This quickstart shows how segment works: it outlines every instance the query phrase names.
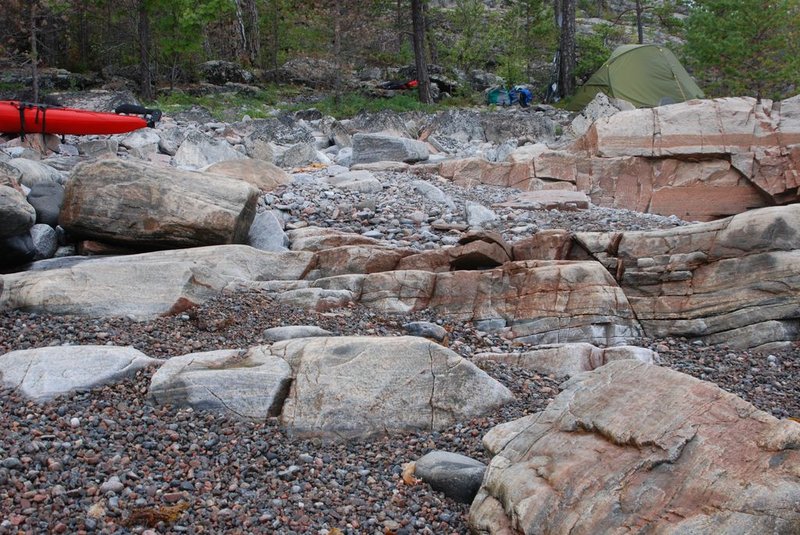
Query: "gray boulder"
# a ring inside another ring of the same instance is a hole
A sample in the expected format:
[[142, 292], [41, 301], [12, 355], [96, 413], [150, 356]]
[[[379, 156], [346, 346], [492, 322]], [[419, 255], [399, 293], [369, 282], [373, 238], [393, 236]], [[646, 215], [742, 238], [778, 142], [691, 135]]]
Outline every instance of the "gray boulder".
[[277, 218], [273, 211], [263, 211], [256, 215], [250, 228], [248, 239], [248, 244], [257, 249], [265, 251], [288, 251], [289, 239], [284, 231], [283, 222]]
[[474, 141], [485, 142], [486, 138], [480, 112], [471, 110], [449, 110], [437, 115], [426, 131], [436, 138], [437, 142], [451, 148], [456, 148]]
[[409, 335], [422, 337], [432, 339], [440, 343], [445, 341], [448, 334], [445, 328], [437, 324], [425, 321], [416, 321], [404, 324], [403, 327]]
[[55, 229], [49, 225], [43, 224], [35, 224], [30, 230], [31, 238], [33, 242], [35, 253], [34, 260], [46, 259], [54, 256], [58, 248], [58, 237]]
[[20, 191], [8, 186], [0, 185], [0, 238], [4, 238], [18, 235], [27, 231], [36, 222], [36, 213], [34, 207], [27, 202], [25, 197]]
[[235, 150], [227, 141], [214, 139], [203, 133], [198, 131], [191, 131], [186, 137], [175, 154], [174, 159], [175, 164], [179, 167], [190, 169], [199, 169], [215, 163], [227, 160], [246, 159], [246, 155]]
[[277, 159], [278, 166], [285, 168], [301, 167], [313, 163], [330, 163], [330, 160], [316, 149], [315, 145], [311, 143], [298, 143], [285, 150]]
[[324, 181], [339, 188], [364, 193], [372, 193], [382, 191], [383, 185], [375, 176], [373, 173], [363, 170], [358, 171], [346, 172], [334, 176], [325, 178]]
[[34, 184], [43, 183], [60, 183], [64, 180], [61, 172], [44, 163], [24, 158], [14, 158], [8, 161], [8, 165], [14, 167], [20, 171], [19, 183], [31, 188]]
[[[36, 250], [31, 236], [29, 231], [19, 235], [0, 238], [0, 266], [5, 268], [17, 266], [33, 260], [36, 254]], [[2, 286], [3, 281], [0, 278], [0, 293], [3, 289]], [[1, 304], [3, 299], [0, 299]]]
[[156, 131], [149, 129], [140, 129], [132, 132], [120, 137], [119, 142], [120, 146], [125, 147], [133, 155], [139, 158], [146, 159], [150, 155], [157, 153], [159, 149], [160, 137]]
[[312, 144], [316, 141], [312, 130], [302, 121], [297, 120], [292, 114], [284, 113], [272, 118], [259, 119], [243, 122], [239, 122], [232, 125], [235, 130], [242, 133], [245, 146], [249, 151], [256, 141], [270, 142], [283, 146], [289, 146], [299, 143], [308, 143]]
[[417, 128], [408, 120], [406, 115], [401, 115], [396, 112], [389, 110], [383, 110], [377, 113], [364, 112], [347, 121], [342, 121], [343, 126], [350, 132], [355, 132], [375, 134], [381, 134], [395, 137], [412, 138], [417, 138], [416, 134]]
[[241, 418], [262, 420], [279, 414], [291, 377], [291, 369], [284, 360], [255, 347], [246, 352], [238, 350], [222, 350], [189, 354], [169, 359], [152, 377], [148, 394], [156, 403], [169, 404], [179, 407], [191, 407], [197, 410], [211, 410], [227, 412]]
[[159, 137], [158, 148], [160, 152], [172, 156], [176, 154], [181, 145], [186, 140], [187, 132], [184, 128], [172, 127], [170, 128], [164, 128], [159, 130]]
[[427, 145], [420, 141], [380, 134], [360, 134], [353, 135], [353, 164], [370, 163], [384, 161], [393, 161], [411, 163], [427, 160], [429, 156]]
[[13, 351], [0, 357], [0, 380], [5, 387], [17, 389], [28, 398], [38, 402], [46, 402], [58, 396], [81, 390], [87, 390], [120, 381], [133, 376], [141, 369], [160, 362], [131, 347], [99, 346], [57, 346], [34, 349]]
[[30, 192], [27, 197], [27, 202], [33, 206], [36, 212], [36, 222], [54, 227], [58, 225], [59, 214], [64, 201], [65, 189], [61, 184], [53, 183], [43, 182], [35, 184], [30, 188]]
[[483, 227], [490, 223], [499, 220], [499, 216], [492, 210], [478, 203], [468, 201], [465, 205], [465, 214], [467, 222], [470, 227]]
[[524, 142], [528, 141], [534, 143], [540, 141], [550, 140], [555, 138], [557, 127], [556, 123], [542, 112], [530, 112], [513, 109], [500, 112], [483, 114], [481, 120], [486, 141], [498, 145], [510, 139], [515, 139]]
[[415, 475], [428, 484], [434, 489], [461, 503], [470, 504], [479, 490], [487, 467], [484, 463], [460, 454], [442, 451], [431, 451], [415, 462]]

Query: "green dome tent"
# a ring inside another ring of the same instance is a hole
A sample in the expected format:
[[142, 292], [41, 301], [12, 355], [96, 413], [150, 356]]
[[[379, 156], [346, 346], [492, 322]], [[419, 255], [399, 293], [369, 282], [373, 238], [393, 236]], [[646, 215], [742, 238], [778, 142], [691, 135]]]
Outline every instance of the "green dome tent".
[[626, 100], [638, 108], [658, 106], [667, 103], [675, 103], [696, 98], [703, 98], [704, 94], [670, 50], [653, 44], [625, 45], [617, 47], [606, 62], [576, 92], [574, 96], [569, 102], [567, 108], [574, 111], [582, 109], [601, 91], [609, 96]]

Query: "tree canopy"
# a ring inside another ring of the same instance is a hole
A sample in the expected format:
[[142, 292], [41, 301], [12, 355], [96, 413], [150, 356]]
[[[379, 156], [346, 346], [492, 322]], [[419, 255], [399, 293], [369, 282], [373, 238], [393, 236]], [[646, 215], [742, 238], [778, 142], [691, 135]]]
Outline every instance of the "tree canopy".
[[[141, 94], [181, 82], [197, 81], [198, 65], [208, 60], [231, 60], [257, 72], [260, 80], [272, 80], [285, 61], [302, 56], [328, 60], [338, 71], [352, 68], [402, 66], [415, 63], [410, 0], [6, 0], [0, 14], [0, 55], [18, 59], [17, 64], [57, 67], [80, 73], [97, 72], [107, 79], [116, 75], [139, 82]], [[467, 76], [475, 69], [493, 72], [504, 78], [507, 84], [530, 83], [542, 93], [552, 75], [550, 64], [560, 47], [561, 89], [568, 92], [575, 77], [579, 83], [599, 67], [616, 45], [662, 36], [655, 28], [679, 35], [675, 14], [677, 0], [641, 0], [631, 3], [590, 2], [569, 0], [454, 0], [450, 2], [416, 1], [422, 17], [417, 53], [425, 55], [425, 63]], [[690, 69], [710, 95], [788, 96], [800, 78], [800, 0], [685, 0], [685, 58]], [[586, 21], [593, 18], [594, 31], [586, 34]], [[577, 8], [578, 24], [572, 25], [573, 8]], [[560, 30], [556, 20], [565, 20], [569, 23]]]
[[800, 81], [800, 0], [695, 0], [692, 4], [686, 24], [686, 41], [685, 53], [694, 72], [711, 96], [747, 95], [768, 98], [781, 98]]

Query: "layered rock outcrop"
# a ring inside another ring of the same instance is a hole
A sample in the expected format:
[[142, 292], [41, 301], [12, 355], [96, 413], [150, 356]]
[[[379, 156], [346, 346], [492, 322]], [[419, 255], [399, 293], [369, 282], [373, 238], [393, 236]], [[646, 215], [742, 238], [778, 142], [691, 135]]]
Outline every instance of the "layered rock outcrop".
[[699, 338], [711, 344], [726, 343], [732, 346], [754, 346], [770, 342], [795, 340], [800, 334], [800, 233], [800, 204], [784, 207], [774, 207], [746, 213], [723, 220], [662, 231], [611, 233], [577, 233], [576, 241], [615, 275], [645, 332], [652, 337], [679, 336]]
[[800, 96], [778, 102], [743, 97], [693, 101], [649, 109], [629, 110], [598, 119], [571, 147], [553, 150], [542, 144], [527, 145], [514, 150], [505, 161], [495, 163], [480, 158], [458, 159], [427, 167], [442, 176], [463, 185], [479, 183], [519, 188], [523, 190], [562, 189], [584, 191], [596, 205], [682, 217], [689, 220], [708, 221], [740, 213], [750, 209], [797, 201], [800, 182], [800, 100]]

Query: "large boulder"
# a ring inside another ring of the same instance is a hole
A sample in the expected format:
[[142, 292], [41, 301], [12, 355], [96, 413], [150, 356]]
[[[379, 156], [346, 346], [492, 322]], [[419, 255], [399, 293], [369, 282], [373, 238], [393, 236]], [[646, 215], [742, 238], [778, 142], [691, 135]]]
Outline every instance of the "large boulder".
[[358, 164], [385, 161], [394, 161], [412, 163], [428, 159], [429, 153], [426, 143], [410, 139], [380, 134], [366, 134], [360, 133], [353, 136], [353, 164]]
[[0, 356], [0, 379], [4, 387], [17, 389], [26, 397], [38, 402], [46, 402], [58, 396], [81, 390], [86, 390], [119, 381], [135, 375], [140, 369], [160, 362], [131, 347], [95, 346], [61, 346], [13, 351]]
[[416, 126], [412, 120], [409, 120], [407, 114], [402, 114], [389, 110], [382, 110], [376, 113], [368, 112], [360, 113], [351, 119], [342, 122], [343, 126], [353, 133], [361, 133], [380, 134], [398, 137], [411, 138], [416, 138]]
[[336, 80], [341, 78], [341, 72], [334, 63], [322, 59], [307, 57], [292, 59], [283, 64], [277, 72], [278, 78], [282, 81], [291, 83], [304, 85], [315, 88], [325, 87], [332, 88]]
[[131, 316], [138, 318], [150, 318], [160, 315], [180, 313], [218, 294], [231, 283], [244, 281], [277, 280], [295, 280], [303, 277], [311, 265], [313, 254], [301, 252], [269, 253], [242, 245], [229, 245], [166, 251], [118, 257], [92, 259], [74, 265], [47, 270], [23, 272], [0, 276], [0, 309], [20, 309], [57, 314], [71, 314], [94, 317]]
[[67, 185], [60, 221], [61, 226], [78, 236], [140, 247], [157, 248], [187, 247], [245, 242], [254, 214], [259, 191], [244, 182], [219, 176], [159, 167], [136, 161], [100, 160], [83, 164], [75, 168]]
[[566, 382], [564, 391], [543, 411], [496, 427], [483, 438], [484, 446], [494, 455], [470, 511], [469, 519], [473, 534], [526, 533], [690, 533], [694, 534], [745, 533], [795, 534], [800, 523], [800, 423], [777, 419], [714, 385], [671, 370], [632, 361], [617, 361]]
[[768, 205], [760, 190], [738, 172], [728, 160], [720, 158], [679, 159], [675, 158], [649, 158], [648, 157], [591, 158], [582, 164], [577, 181], [577, 188], [588, 193], [593, 203], [602, 206], [621, 208], [670, 216], [675, 215], [685, 220], [708, 221]]
[[800, 232], [800, 204], [750, 211], [724, 220], [663, 230], [614, 233], [577, 233], [576, 239], [586, 251], [606, 266], [619, 282], [646, 333], [652, 337], [675, 336], [697, 337], [709, 343], [751, 348], [769, 342], [796, 340], [800, 333]]
[[379, 337], [338, 337], [297, 339], [273, 344], [270, 351], [286, 360], [292, 368], [294, 380], [283, 408], [282, 419], [289, 431], [299, 435], [341, 438], [424, 430], [433, 431], [483, 414], [511, 400], [513, 395], [505, 387], [472, 364], [455, 353], [426, 339], [410, 337], [385, 338]]
[[482, 143], [486, 141], [486, 137], [481, 120], [481, 113], [471, 110], [449, 110], [437, 115], [420, 137], [426, 140], [450, 153], [457, 153], [468, 148], [472, 142]]

